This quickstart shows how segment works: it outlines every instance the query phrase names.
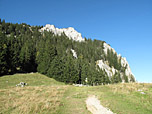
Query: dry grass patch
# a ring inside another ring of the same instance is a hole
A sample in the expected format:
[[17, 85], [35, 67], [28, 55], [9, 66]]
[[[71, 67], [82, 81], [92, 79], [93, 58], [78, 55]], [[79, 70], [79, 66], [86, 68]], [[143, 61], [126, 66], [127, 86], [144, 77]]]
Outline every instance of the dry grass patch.
[[55, 112], [60, 104], [60, 102], [65, 91], [67, 87], [68, 86], [45, 86], [33, 87], [29, 86], [27, 87], [22, 87], [24, 88], [18, 87], [14, 87], [7, 89], [1, 89], [0, 92], [0, 113], [15, 113], [13, 114], [22, 113], [26, 114], [33, 113], [53, 113]]
[[149, 88], [152, 88], [152, 84], [144, 83], [121, 83], [119, 84], [107, 85], [111, 90], [112, 88], [113, 93], [118, 93], [116, 92], [127, 94], [129, 94], [133, 92], [143, 91], [147, 92], [145, 91], [149, 91]]

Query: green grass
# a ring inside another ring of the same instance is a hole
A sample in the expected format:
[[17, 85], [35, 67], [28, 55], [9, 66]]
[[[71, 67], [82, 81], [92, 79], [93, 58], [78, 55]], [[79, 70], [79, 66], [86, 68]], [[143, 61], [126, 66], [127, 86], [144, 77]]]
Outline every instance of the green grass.
[[[120, 114], [152, 114], [152, 94], [151, 87], [152, 89], [152, 84], [118, 84], [114, 85], [110, 85], [104, 86], [92, 87], [90, 91], [94, 93], [100, 100], [102, 105], [109, 108], [114, 112]], [[147, 94], [142, 94], [137, 90], [141, 89]]]
[[86, 101], [87, 95], [87, 91], [83, 91], [83, 89], [78, 87], [70, 86], [67, 91], [66, 91], [62, 100], [62, 104], [58, 111], [57, 110], [56, 114], [91, 114], [86, 108], [85, 99]]
[[61, 85], [65, 85], [65, 84], [54, 80], [54, 79], [46, 77], [47, 76], [37, 73], [28, 73], [26, 74], [22, 74], [8, 75], [1, 77], [0, 78], [0, 88], [3, 88], [14, 87], [21, 82], [24, 82], [28, 84], [28, 86], [48, 86], [53, 85], [53, 86], [57, 85], [57, 86]]
[[[60, 105], [63, 97], [64, 93], [68, 87], [64, 84], [60, 82], [58, 82], [53, 79], [47, 77], [41, 74], [37, 73], [30, 73], [28, 74], [19, 74], [11, 75], [0, 77], [0, 114], [34, 114], [32, 113], [41, 114], [56, 113], [56, 112]], [[27, 86], [23, 87], [16, 87], [16, 83], [17, 84], [21, 82], [24, 82], [28, 84]]]
[[[86, 108], [85, 100], [86, 100], [88, 96], [93, 95], [97, 96], [103, 106], [107, 107], [115, 113], [120, 114], [152, 114], [152, 84], [141, 84], [136, 83], [120, 84], [107, 85], [105, 86], [75, 87], [71, 85], [66, 85], [53, 79], [49, 78], [44, 75], [37, 73], [30, 73], [26, 74], [17, 74], [0, 77], [0, 114], [22, 114], [20, 113], [28, 114], [32, 114], [34, 113], [41, 114], [91, 114]], [[16, 87], [16, 83], [17, 84], [21, 82], [26, 82], [28, 85], [24, 87]], [[145, 94], [140, 93], [139, 89], [143, 91]]]

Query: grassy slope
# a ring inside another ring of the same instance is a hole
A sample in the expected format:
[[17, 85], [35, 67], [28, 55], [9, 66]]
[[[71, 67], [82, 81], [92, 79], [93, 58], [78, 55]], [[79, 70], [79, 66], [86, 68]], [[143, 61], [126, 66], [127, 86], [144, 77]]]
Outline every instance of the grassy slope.
[[0, 78], [0, 88], [4, 88], [3, 89], [5, 88], [17, 86], [15, 85], [21, 83], [19, 82], [24, 82], [28, 84], [28, 86], [49, 86], [54, 85], [52, 86], [59, 85], [57, 86], [61, 85], [65, 85], [63, 83], [55, 81], [54, 79], [49, 78], [44, 75], [37, 73], [30, 73], [26, 74], [21, 74], [9, 75], [1, 77]]
[[[113, 112], [120, 114], [151, 114], [152, 112], [152, 84], [135, 84], [137, 83], [129, 84], [120, 84], [103, 86], [89, 87], [75, 87], [71, 85], [66, 85], [60, 82], [58, 82], [53, 79], [47, 77], [38, 73], [33, 73], [35, 74], [18, 74], [7, 76], [0, 77], [0, 113], [15, 113], [13, 114], [20, 113], [41, 113], [46, 114], [50, 113], [57, 114], [89, 114], [91, 113], [87, 111], [85, 103], [86, 98], [90, 95], [95, 95], [101, 100], [101, 104], [106, 107], [110, 108]], [[15, 85], [22, 81], [28, 83], [28, 86], [21, 88], [23, 87], [15, 87]], [[137, 90], [141, 89], [147, 94], [142, 94]]]
[[[60, 105], [61, 100], [64, 94], [64, 93], [68, 87], [64, 84], [56, 81], [43, 75], [37, 73], [31, 74], [33, 73], [29, 74], [18, 74], [0, 77], [0, 113], [5, 114], [10, 114], [8, 113], [17, 114], [21, 113], [28, 114], [32, 113], [31, 114], [35, 113], [38, 114], [42, 114], [55, 113]], [[24, 87], [16, 87], [16, 83], [17, 84], [21, 82], [26, 82], [28, 85]]]
[[[120, 114], [152, 114], [152, 84], [139, 84], [136, 83], [132, 84], [123, 84], [109, 85], [105, 86], [93, 87], [92, 88], [90, 91], [96, 94], [100, 100], [103, 106], [110, 108], [113, 112]], [[137, 90], [141, 89], [147, 94], [142, 94]]]

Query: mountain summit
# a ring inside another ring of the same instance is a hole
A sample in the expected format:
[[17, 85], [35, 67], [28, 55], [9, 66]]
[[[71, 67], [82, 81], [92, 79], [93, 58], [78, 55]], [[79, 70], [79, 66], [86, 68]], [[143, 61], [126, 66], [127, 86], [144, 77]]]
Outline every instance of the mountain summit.
[[76, 41], [83, 42], [84, 41], [84, 37], [83, 39], [80, 32], [79, 34], [73, 27], [63, 28], [60, 29], [55, 27], [54, 25], [46, 24], [45, 27], [41, 28], [40, 31], [43, 32], [44, 30], [52, 32], [56, 35], [62, 36], [61, 35], [62, 33], [66, 33], [65, 34], [68, 38]]

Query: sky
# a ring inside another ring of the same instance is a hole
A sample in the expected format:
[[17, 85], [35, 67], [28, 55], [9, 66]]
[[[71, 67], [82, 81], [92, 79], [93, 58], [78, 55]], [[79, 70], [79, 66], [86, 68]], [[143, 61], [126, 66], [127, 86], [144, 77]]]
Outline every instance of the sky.
[[32, 25], [41, 25], [45, 26], [45, 24], [54, 24], [57, 28], [61, 28], [74, 27], [77, 31], [81, 33], [83, 37], [101, 40], [105, 41], [120, 54], [127, 59], [128, 62], [135, 77], [138, 82], [152, 82], [152, 44], [151, 46], [152, 40], [152, 0], [0, 0], [0, 18], [5, 20], [6, 22], [19, 23], [26, 23]]

